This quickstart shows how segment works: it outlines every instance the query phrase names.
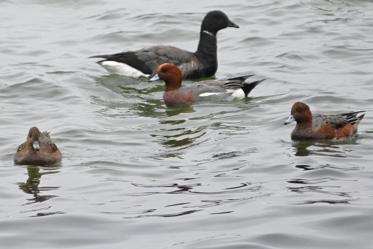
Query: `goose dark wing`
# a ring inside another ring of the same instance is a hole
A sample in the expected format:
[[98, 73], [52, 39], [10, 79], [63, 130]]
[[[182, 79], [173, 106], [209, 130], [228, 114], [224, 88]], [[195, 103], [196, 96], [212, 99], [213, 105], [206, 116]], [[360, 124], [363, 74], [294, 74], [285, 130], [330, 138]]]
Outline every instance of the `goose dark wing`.
[[141, 50], [125, 52], [107, 55], [100, 55], [90, 57], [92, 58], [103, 58], [104, 60], [99, 61], [99, 63], [105, 61], [114, 61], [126, 64], [137, 69], [146, 74], [150, 74], [154, 73], [157, 68], [160, 64], [167, 63], [172, 63], [178, 65], [192, 61], [195, 57], [193, 53], [171, 46], [153, 46], [153, 47], [142, 49]]

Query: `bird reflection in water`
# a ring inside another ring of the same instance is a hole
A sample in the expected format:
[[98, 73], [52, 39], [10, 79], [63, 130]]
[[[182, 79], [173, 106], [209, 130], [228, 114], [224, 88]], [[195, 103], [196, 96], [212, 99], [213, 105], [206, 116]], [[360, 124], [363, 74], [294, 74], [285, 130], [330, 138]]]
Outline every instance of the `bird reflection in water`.
[[342, 157], [346, 157], [346, 151], [343, 145], [348, 144], [356, 144], [356, 139], [354, 138], [350, 138], [352, 139], [348, 139], [341, 141], [296, 141], [292, 143], [292, 145], [295, 150], [295, 156], [301, 156], [318, 155], [325, 156]]
[[38, 166], [28, 166], [27, 169], [28, 178], [27, 178], [26, 182], [24, 182], [18, 183], [19, 188], [25, 193], [30, 194], [34, 197], [30, 199], [27, 199], [31, 202], [28, 204], [39, 202], [43, 202], [50, 199], [54, 197], [56, 197], [56, 195], [42, 195], [41, 193], [46, 191], [58, 189], [60, 187], [39, 187], [41, 181], [41, 177], [46, 174], [51, 174], [58, 173], [58, 171], [49, 169], [44, 172], [40, 172], [40, 167]]
[[295, 156], [307, 156], [311, 154], [311, 152], [308, 148], [312, 145], [314, 144], [314, 142], [306, 141], [301, 141], [297, 142], [293, 142], [292, 146], [294, 147], [295, 151]]

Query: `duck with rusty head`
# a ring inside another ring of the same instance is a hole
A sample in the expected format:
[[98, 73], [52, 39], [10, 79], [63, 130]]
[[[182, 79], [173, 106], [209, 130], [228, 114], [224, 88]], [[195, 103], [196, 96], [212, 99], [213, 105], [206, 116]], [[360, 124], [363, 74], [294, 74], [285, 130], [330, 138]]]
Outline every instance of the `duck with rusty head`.
[[265, 79], [255, 80], [247, 83], [247, 79], [254, 75], [245, 75], [226, 79], [216, 80], [206, 80], [182, 86], [182, 72], [175, 64], [165, 63], [159, 66], [156, 72], [150, 80], [151, 81], [155, 81], [160, 79], [164, 81], [166, 87], [163, 96], [165, 104], [169, 107], [187, 107], [197, 102], [208, 101], [229, 101], [235, 99], [241, 99], [246, 98], [251, 91], [260, 83]]
[[336, 140], [349, 138], [356, 134], [358, 129], [358, 125], [365, 115], [365, 111], [344, 112], [346, 113], [328, 115], [322, 114], [313, 115], [308, 105], [302, 102], [295, 102], [291, 109], [291, 114], [288, 119], [284, 124], [288, 124], [296, 121], [296, 126], [290, 135], [293, 140], [329, 140], [334, 139]]
[[55, 143], [53, 143], [48, 132], [42, 132], [36, 127], [32, 127], [29, 131], [25, 142], [18, 146], [14, 159], [15, 164], [22, 165], [40, 165], [38, 166], [55, 165], [61, 161], [62, 155]]

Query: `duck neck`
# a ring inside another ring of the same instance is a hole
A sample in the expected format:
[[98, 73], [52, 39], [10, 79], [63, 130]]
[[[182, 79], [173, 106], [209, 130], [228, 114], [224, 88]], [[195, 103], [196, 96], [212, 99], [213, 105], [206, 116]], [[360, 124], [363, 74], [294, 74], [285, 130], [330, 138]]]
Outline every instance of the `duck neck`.
[[181, 80], [167, 80], [166, 83], [166, 87], [165, 91], [173, 91], [179, 89], [181, 86]]
[[297, 123], [296, 127], [299, 129], [311, 129], [312, 127], [312, 120], [305, 122], [301, 122]]
[[217, 53], [217, 44], [216, 33], [201, 29], [200, 36], [200, 38], [197, 50], [195, 53], [199, 58], [205, 58], [209, 60], [214, 60], [216, 63]]

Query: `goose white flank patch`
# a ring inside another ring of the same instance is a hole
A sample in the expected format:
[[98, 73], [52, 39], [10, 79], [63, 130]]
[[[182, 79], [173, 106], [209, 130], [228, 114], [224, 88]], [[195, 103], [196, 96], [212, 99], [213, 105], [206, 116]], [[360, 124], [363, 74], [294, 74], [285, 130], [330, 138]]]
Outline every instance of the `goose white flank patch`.
[[125, 75], [126, 76], [135, 78], [139, 78], [143, 77], [147, 78], [150, 76], [147, 74], [145, 74], [139, 70], [126, 64], [114, 61], [102, 61], [100, 64], [108, 71], [113, 74]]

